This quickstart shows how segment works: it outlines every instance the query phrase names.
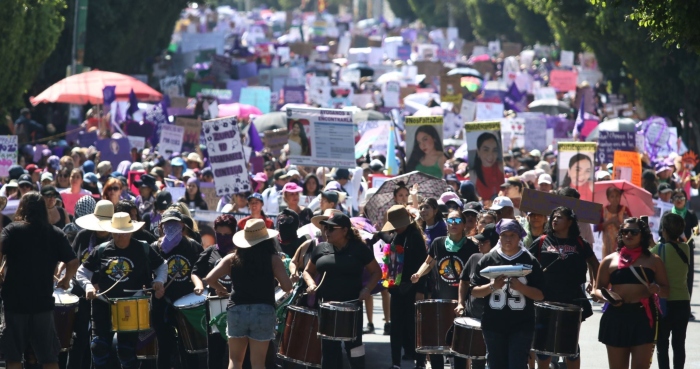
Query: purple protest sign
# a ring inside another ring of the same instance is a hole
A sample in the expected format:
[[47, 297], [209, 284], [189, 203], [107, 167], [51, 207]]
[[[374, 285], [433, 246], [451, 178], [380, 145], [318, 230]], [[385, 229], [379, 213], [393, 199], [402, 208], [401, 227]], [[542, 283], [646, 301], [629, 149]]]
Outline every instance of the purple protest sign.
[[250, 182], [242, 143], [236, 117], [219, 118], [202, 122], [202, 128], [207, 145], [209, 158], [214, 175], [217, 196], [225, 196], [252, 190]]
[[599, 163], [612, 163], [614, 158], [614, 151], [635, 151], [636, 143], [636, 132], [618, 132], [600, 131], [598, 138], [598, 146], [596, 156]]
[[231, 100], [237, 103], [240, 99], [240, 95], [241, 89], [248, 86], [248, 82], [245, 80], [228, 80], [226, 84], [226, 88], [231, 91], [232, 95], [231, 96]]
[[88, 132], [79, 132], [78, 139], [78, 145], [85, 148], [94, 145], [97, 140], [98, 136], [96, 130]]
[[113, 168], [117, 168], [120, 162], [125, 161], [130, 161], [131, 157], [130, 153], [131, 145], [127, 137], [117, 139], [100, 139], [95, 144], [97, 151], [100, 152], [100, 157], [102, 161], [108, 161], [111, 163]]
[[257, 64], [255, 63], [245, 63], [243, 64], [236, 65], [237, 79], [246, 79], [252, 77], [257, 76]]
[[18, 137], [14, 135], [10, 136], [0, 136], [0, 176], [4, 177], [9, 175], [9, 169], [13, 164], [17, 163], [18, 153]]
[[283, 88], [284, 98], [284, 102], [287, 104], [292, 103], [299, 104], [303, 104], [305, 101], [305, 86], [286, 86]]
[[406, 61], [410, 59], [411, 51], [411, 46], [409, 45], [402, 45], [397, 47], [397, 57], [399, 60]]

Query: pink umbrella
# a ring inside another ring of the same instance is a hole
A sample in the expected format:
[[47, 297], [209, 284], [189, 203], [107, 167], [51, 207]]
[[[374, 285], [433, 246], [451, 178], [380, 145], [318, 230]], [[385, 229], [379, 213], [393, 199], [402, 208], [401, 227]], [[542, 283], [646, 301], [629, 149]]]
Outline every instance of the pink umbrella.
[[654, 215], [654, 208], [651, 194], [644, 189], [624, 180], [613, 180], [611, 181], [601, 181], [595, 183], [593, 199], [594, 197], [594, 202], [599, 203], [606, 207], [609, 204], [606, 193], [607, 189], [611, 187], [618, 188], [622, 192], [620, 204], [628, 208], [632, 217], [637, 217], [647, 215]]
[[487, 54], [481, 54], [483, 55], [474, 56], [470, 57], [467, 62], [469, 64], [473, 64], [473, 63], [489, 61], [491, 60], [490, 56]]
[[234, 103], [230, 104], [222, 104], [218, 105], [218, 118], [224, 117], [235, 116], [241, 119], [248, 119], [251, 114], [257, 115], [261, 115], [262, 113], [260, 109], [254, 106], [238, 103]]

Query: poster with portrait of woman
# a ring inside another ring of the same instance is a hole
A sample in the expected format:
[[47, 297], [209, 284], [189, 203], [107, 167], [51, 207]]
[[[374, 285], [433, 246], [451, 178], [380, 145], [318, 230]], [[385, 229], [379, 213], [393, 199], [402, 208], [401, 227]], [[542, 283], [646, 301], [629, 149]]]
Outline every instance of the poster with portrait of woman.
[[595, 165], [595, 155], [597, 148], [597, 144], [593, 142], [558, 142], [558, 160], [557, 164], [558, 168], [558, 182], [560, 188], [569, 187], [576, 189], [580, 195], [580, 200], [589, 201], [593, 201], [593, 193]]
[[489, 122], [474, 122], [466, 123], [465, 126], [468, 154], [468, 162], [470, 170], [470, 181], [476, 185], [477, 194], [484, 200], [492, 200], [497, 196], [501, 186], [505, 181], [503, 166], [503, 148], [501, 140], [501, 121], [491, 121]]
[[425, 117], [405, 117], [406, 141], [406, 161], [405, 172], [418, 171], [439, 178], [443, 178], [443, 173], [442, 169], [446, 160], [443, 150], [442, 138], [443, 132], [443, 116], [427, 116]]
[[287, 118], [288, 130], [287, 128], [288, 136], [289, 155], [302, 156], [311, 156], [311, 141], [309, 137], [310, 129], [310, 123], [308, 119], [299, 119]]

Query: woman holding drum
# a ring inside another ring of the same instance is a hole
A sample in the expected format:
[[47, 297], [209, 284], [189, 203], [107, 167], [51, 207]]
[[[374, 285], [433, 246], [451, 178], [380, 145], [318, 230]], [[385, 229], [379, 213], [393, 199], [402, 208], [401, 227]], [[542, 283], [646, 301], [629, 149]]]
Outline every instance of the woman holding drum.
[[[566, 207], [558, 207], [552, 211], [545, 226], [544, 234], [537, 238], [529, 245], [531, 254], [537, 258], [543, 268], [544, 276], [544, 284], [542, 289], [545, 301], [571, 305], [572, 311], [582, 307], [581, 322], [593, 314], [591, 305], [583, 289], [589, 268], [593, 275], [597, 275], [599, 263], [589, 243], [582, 238], [580, 234], [577, 217], [572, 210]], [[551, 361], [551, 356], [543, 353], [536, 343], [534, 348], [537, 353], [538, 368], [548, 368]], [[566, 357], [566, 364], [569, 369], [580, 369], [580, 351]], [[555, 305], [561, 308], [569, 308], [564, 305]], [[547, 335], [545, 326], [542, 334]], [[586, 290], [592, 291], [591, 284]], [[575, 350], [577, 342], [572, 342]], [[536, 215], [528, 214], [529, 219]], [[579, 320], [570, 323], [574, 326]], [[570, 339], [575, 335], [569, 334]], [[590, 282], [595, 285], [595, 280]]]
[[[350, 319], [340, 321], [344, 324], [331, 327], [333, 331], [348, 331], [355, 339], [333, 337], [328, 334], [322, 337], [322, 368], [327, 369], [343, 368], [340, 338], [345, 341], [345, 347], [352, 369], [365, 369], [365, 350], [362, 341], [362, 313], [361, 302], [370, 296], [370, 288], [362, 287], [362, 273], [366, 267], [370, 273], [370, 279], [366, 286], [375, 286], [381, 278], [381, 270], [371, 251], [364, 243], [358, 233], [352, 226], [350, 218], [343, 214], [334, 214], [329, 218], [320, 222], [327, 241], [319, 244], [315, 247], [303, 275], [309, 293], [315, 292], [318, 300], [324, 301], [320, 306], [319, 333], [323, 334], [324, 320], [325, 313], [333, 314], [343, 310], [352, 310]], [[318, 285], [315, 280], [317, 273], [321, 273], [322, 277]]]
[[[527, 233], [516, 220], [502, 219], [496, 224], [496, 229], [499, 234], [501, 247], [486, 254], [479, 262], [472, 281], [473, 288], [472, 295], [477, 298], [486, 297], [488, 302], [485, 306], [481, 326], [488, 353], [487, 360], [489, 367], [493, 369], [522, 369], [528, 360], [535, 328], [535, 318], [534, 301], [542, 300], [544, 296], [541, 290], [543, 283], [543, 275], [539, 262], [518, 244]], [[531, 272], [525, 276], [508, 278], [503, 274], [492, 280], [481, 275], [484, 268], [492, 266], [515, 266], [517, 265], [531, 268]]]
[[[77, 280], [86, 292], [86, 298], [91, 301], [99, 297], [99, 301], [92, 301], [92, 341], [91, 348], [93, 361], [96, 369], [109, 368], [109, 357], [114, 331], [117, 331], [117, 354], [123, 369], [139, 368], [140, 364], [136, 358], [135, 347], [138, 340], [139, 331], [149, 329], [148, 298], [141, 292], [131, 292], [140, 289], [151, 282], [151, 273], [156, 274], [152, 285], [155, 290], [155, 296], [158, 300], [164, 296], [164, 283], [167, 277], [167, 267], [163, 258], [145, 243], [131, 238], [132, 233], [144, 226], [144, 222], [132, 222], [129, 213], [115, 213], [110, 220], [100, 220], [99, 225], [101, 229], [112, 234], [112, 240], [94, 248], [78, 270]], [[108, 302], [105, 297], [114, 301]], [[97, 277], [93, 283], [93, 276]]]
[[632, 368], [648, 368], [652, 359], [658, 324], [658, 311], [654, 301], [654, 295], [664, 298], [669, 297], [669, 286], [665, 266], [661, 258], [648, 250], [652, 235], [647, 223], [637, 218], [628, 218], [623, 221], [618, 234], [618, 247], [616, 252], [605, 257], [602, 262], [598, 271], [595, 295], [598, 299], [607, 301], [608, 305], [601, 319], [598, 340], [607, 346], [609, 367], [617, 369], [630, 367], [630, 357]]
[[250, 357], [252, 369], [263, 369], [269, 344], [275, 337], [276, 318], [275, 309], [275, 279], [286, 293], [292, 290], [292, 285], [281, 259], [276, 251], [274, 239], [278, 235], [277, 231], [267, 229], [264, 220], [252, 218], [246, 222], [244, 230], [238, 231], [233, 237], [235, 251], [225, 256], [203, 280], [221, 296], [226, 296], [230, 292], [218, 281], [223, 277], [230, 275], [232, 287], [227, 310], [227, 331], [229, 351], [229, 368], [240, 369], [244, 360], [246, 349], [250, 347]]

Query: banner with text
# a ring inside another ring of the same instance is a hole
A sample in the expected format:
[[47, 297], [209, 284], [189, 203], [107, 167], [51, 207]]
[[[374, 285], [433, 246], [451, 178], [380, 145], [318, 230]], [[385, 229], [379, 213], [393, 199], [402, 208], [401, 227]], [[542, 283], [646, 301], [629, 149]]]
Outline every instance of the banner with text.
[[9, 175], [9, 169], [13, 164], [17, 163], [18, 155], [18, 137], [15, 135], [9, 135], [7, 136], [0, 136], [0, 176], [5, 177]]
[[233, 195], [234, 194], [251, 190], [251, 186], [245, 159], [243, 147], [240, 138], [240, 134], [236, 117], [229, 117], [225, 118], [208, 120], [202, 124], [204, 134], [207, 145], [210, 163], [214, 174], [216, 191], [217, 196]]
[[166, 158], [170, 158], [173, 153], [181, 152], [182, 149], [183, 139], [185, 132], [185, 128], [181, 126], [175, 125], [163, 125], [161, 128], [161, 133], [159, 145], [159, 151], [161, 155]]
[[352, 112], [348, 110], [304, 108], [287, 108], [287, 121], [289, 136], [288, 142], [289, 148], [289, 163], [306, 166], [319, 166], [345, 168], [352, 168], [356, 167], [355, 158], [354, 124], [352, 118]]

